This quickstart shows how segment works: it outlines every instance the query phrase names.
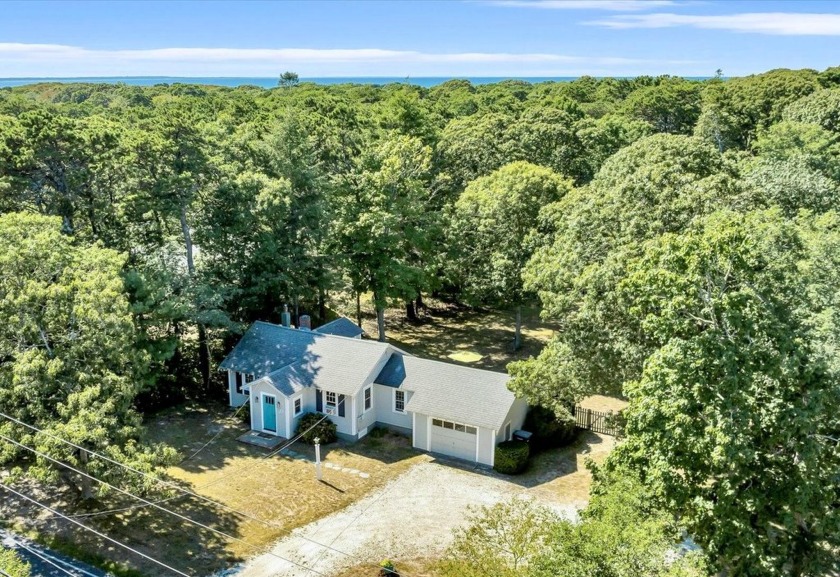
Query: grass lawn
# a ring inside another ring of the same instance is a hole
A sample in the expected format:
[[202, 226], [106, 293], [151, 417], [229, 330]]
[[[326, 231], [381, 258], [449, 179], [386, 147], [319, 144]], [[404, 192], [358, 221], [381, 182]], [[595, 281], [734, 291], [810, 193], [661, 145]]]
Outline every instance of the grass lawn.
[[[150, 441], [168, 443], [185, 456], [191, 455], [221, 431], [217, 438], [193, 458], [169, 469], [169, 474], [195, 492], [269, 523], [257, 522], [191, 497], [181, 497], [160, 505], [255, 545], [232, 541], [151, 507], [79, 519], [85, 523], [145, 553], [191, 575], [206, 575], [259, 552], [292, 530], [347, 506], [409, 468], [412, 464], [430, 458], [410, 448], [410, 440], [392, 433], [379, 438], [369, 437], [351, 446], [340, 442], [322, 447], [323, 461], [367, 473], [369, 478], [325, 468], [322, 483], [316, 480], [312, 463], [278, 455], [267, 459], [263, 458], [267, 451], [235, 441], [248, 428], [239, 418], [232, 420], [230, 409], [221, 405], [183, 407], [154, 416], [147, 424]], [[63, 522], [48, 521], [42, 524], [44, 534], [54, 535], [53, 545], [77, 556], [83, 551], [97, 551], [129, 568], [125, 575], [170, 575], [168, 571]], [[44, 517], [37, 512], [9, 502], [15, 517], [27, 519], [16, 528], [22, 531], [32, 527], [31, 521]], [[55, 494], [41, 497], [64, 513], [85, 513], [61, 495]], [[136, 501], [107, 497], [93, 511], [137, 505]], [[314, 460], [312, 447], [298, 443], [292, 449]], [[153, 501], [164, 495], [148, 496]]]

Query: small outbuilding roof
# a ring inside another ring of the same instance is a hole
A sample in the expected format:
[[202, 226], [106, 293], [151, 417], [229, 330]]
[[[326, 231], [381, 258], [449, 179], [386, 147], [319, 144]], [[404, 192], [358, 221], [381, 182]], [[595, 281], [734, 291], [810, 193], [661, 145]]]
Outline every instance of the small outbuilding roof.
[[314, 332], [352, 338], [356, 338], [364, 334], [363, 330], [351, 320], [345, 317], [340, 317], [317, 328], [316, 328]]
[[506, 374], [393, 353], [374, 382], [413, 392], [406, 405], [406, 410], [466, 424], [479, 426], [498, 431], [503, 425], [516, 396], [506, 387], [510, 377]]

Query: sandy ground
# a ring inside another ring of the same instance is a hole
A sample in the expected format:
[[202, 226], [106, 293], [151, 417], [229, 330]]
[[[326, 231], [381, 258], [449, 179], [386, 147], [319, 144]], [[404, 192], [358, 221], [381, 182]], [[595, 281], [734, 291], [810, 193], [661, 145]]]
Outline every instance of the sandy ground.
[[328, 575], [363, 562], [378, 562], [385, 558], [397, 559], [439, 555], [451, 541], [453, 529], [461, 525], [468, 506], [490, 505], [515, 496], [537, 499], [567, 518], [576, 518], [578, 510], [586, 505], [584, 500], [564, 500], [562, 495], [545, 493], [510, 481], [491, 472], [463, 470], [443, 463], [428, 462], [418, 464], [376, 492], [340, 511], [295, 531], [276, 545], [272, 550], [249, 561], [238, 575], [242, 577], [296, 576]]

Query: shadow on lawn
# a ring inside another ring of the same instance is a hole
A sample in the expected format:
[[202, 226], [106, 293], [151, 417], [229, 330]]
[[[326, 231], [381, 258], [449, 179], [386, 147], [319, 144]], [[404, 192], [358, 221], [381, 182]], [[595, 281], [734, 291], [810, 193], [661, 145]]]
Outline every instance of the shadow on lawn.
[[238, 442], [236, 438], [251, 429], [239, 416], [233, 417], [235, 410], [221, 403], [209, 403], [204, 405], [196, 405], [182, 406], [165, 412], [154, 417], [147, 425], [150, 438], [156, 442], [162, 442], [176, 449], [181, 456], [181, 460], [177, 463], [177, 467], [194, 474], [224, 467], [232, 459], [246, 457], [258, 457], [265, 453], [262, 449]]
[[[164, 510], [115, 494], [90, 502], [74, 500], [63, 488], [38, 487], [39, 500], [67, 515], [76, 516], [77, 521], [142, 553], [187, 574], [204, 575], [243, 560], [231, 555], [227, 548], [231, 539], [173, 515], [169, 511], [239, 539], [241, 518], [221, 508], [188, 496], [164, 500], [178, 493], [147, 493], [144, 498], [159, 505]], [[105, 539], [49, 514], [15, 496], [4, 495], [0, 509], [0, 516], [13, 520], [18, 528], [37, 533], [37, 540], [52, 549], [120, 576], [165, 575], [172, 574], [159, 565], [125, 549], [114, 545]], [[31, 485], [25, 492], [30, 493], [36, 489]]]
[[[407, 436], [384, 429], [375, 429], [361, 440], [355, 442], [341, 441], [321, 447], [321, 453], [323, 460], [329, 456], [333, 459], [340, 462], [343, 454], [352, 455], [369, 459], [388, 465], [409, 459], [423, 453], [411, 446], [411, 439]], [[297, 443], [294, 449], [298, 452], [305, 454], [307, 458], [314, 459], [314, 449], [310, 446]]]
[[[526, 309], [523, 313], [522, 345], [519, 350], [513, 350], [514, 328], [514, 316], [512, 312], [506, 311], [492, 313], [466, 308], [432, 309], [423, 322], [413, 323], [401, 318], [389, 318], [388, 335], [390, 343], [411, 353], [428, 358], [490, 370], [504, 371], [508, 363], [538, 354], [554, 329], [541, 321], [535, 309]], [[449, 355], [461, 352], [474, 352], [482, 356], [477, 362], [463, 362]]]

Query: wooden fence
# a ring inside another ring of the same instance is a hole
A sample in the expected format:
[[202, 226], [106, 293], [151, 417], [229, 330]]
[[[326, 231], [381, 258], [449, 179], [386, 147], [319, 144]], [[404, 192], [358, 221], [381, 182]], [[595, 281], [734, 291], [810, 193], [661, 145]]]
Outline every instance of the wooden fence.
[[621, 432], [621, 421], [620, 414], [597, 411], [579, 406], [575, 406], [575, 413], [576, 427], [583, 429], [590, 430], [595, 432], [613, 436], [620, 436]]

